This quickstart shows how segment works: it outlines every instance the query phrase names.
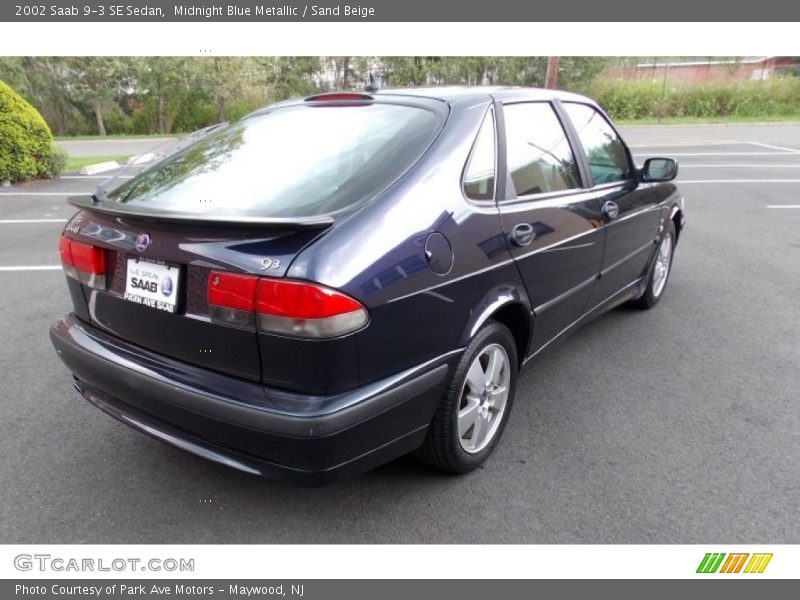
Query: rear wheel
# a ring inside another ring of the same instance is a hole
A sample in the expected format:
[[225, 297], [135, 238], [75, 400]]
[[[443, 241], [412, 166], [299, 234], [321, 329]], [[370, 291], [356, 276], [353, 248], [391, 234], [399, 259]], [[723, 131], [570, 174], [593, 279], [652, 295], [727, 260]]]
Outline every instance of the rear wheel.
[[424, 443], [417, 455], [426, 462], [444, 470], [457, 473], [469, 472], [484, 462], [496, 445], [506, 424], [514, 398], [518, 363], [514, 338], [507, 328], [499, 323], [490, 321], [476, 335], [466, 349], [450, 381], [444, 396], [431, 425]]
[[668, 280], [671, 269], [675, 246], [675, 226], [670, 219], [663, 235], [658, 244], [652, 266], [648, 276], [647, 286], [642, 296], [634, 301], [635, 306], [645, 309], [649, 309], [656, 305], [662, 296]]

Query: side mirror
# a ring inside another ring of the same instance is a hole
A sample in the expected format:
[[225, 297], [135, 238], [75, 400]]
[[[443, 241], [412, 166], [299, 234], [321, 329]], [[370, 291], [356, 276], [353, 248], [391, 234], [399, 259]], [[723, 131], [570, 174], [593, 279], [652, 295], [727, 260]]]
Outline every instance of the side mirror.
[[678, 172], [678, 163], [674, 159], [668, 158], [651, 158], [646, 160], [641, 171], [642, 180], [646, 182], [665, 182], [674, 180], [677, 176]]

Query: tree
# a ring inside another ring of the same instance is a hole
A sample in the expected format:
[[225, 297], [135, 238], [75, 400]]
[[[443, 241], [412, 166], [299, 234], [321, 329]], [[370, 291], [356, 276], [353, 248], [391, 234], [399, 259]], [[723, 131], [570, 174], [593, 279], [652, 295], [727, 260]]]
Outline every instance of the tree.
[[173, 119], [180, 108], [181, 102], [191, 84], [192, 75], [197, 76], [197, 70], [190, 69], [194, 63], [183, 57], [149, 57], [137, 60], [135, 64], [136, 86], [140, 94], [146, 93], [146, 101], [155, 111], [155, 129], [160, 134], [170, 134]]
[[217, 111], [217, 118], [219, 122], [226, 121], [226, 102], [241, 93], [245, 78], [253, 74], [249, 71], [250, 59], [243, 57], [214, 57], [212, 58], [203, 58], [203, 68], [204, 79], [214, 100]]
[[77, 125], [80, 126], [81, 119], [76, 118], [78, 111], [70, 100], [67, 83], [68, 79], [68, 71], [65, 57], [9, 57], [0, 59], [0, 77], [7, 81], [25, 98], [37, 108], [56, 135], [64, 135]]
[[605, 57], [560, 57], [558, 69], [558, 81], [560, 89], [579, 91], [585, 90], [589, 85], [609, 63], [609, 58]]
[[[0, 58], [0, 76], [11, 83], [18, 92], [36, 108], [57, 135], [116, 132], [168, 134], [173, 131], [190, 131], [217, 122], [236, 118], [270, 102], [337, 89], [362, 89], [373, 73], [382, 87], [441, 85], [514, 85], [544, 87], [547, 57], [522, 57], [468, 56], [448, 57], [424, 56], [352, 57], [78, 57], [22, 57]], [[558, 88], [584, 91], [609, 61], [596, 57], [561, 57], [558, 66]]]
[[123, 86], [122, 78], [125, 71], [121, 59], [112, 57], [75, 57], [67, 59], [69, 91], [72, 97], [77, 101], [87, 104], [90, 108], [95, 120], [98, 135], [106, 135], [106, 130], [104, 114], [110, 104]]
[[429, 57], [378, 57], [378, 62], [384, 65], [383, 76], [384, 82], [388, 85], [393, 87], [406, 86], [418, 86], [430, 83], [429, 78], [431, 70], [433, 59]]
[[328, 82], [323, 73], [323, 64], [319, 57], [266, 57], [259, 60], [259, 71], [267, 91], [267, 97], [274, 101], [281, 100], [293, 97], [304, 96], [327, 90], [329, 86]]
[[550, 89], [553, 89], [557, 87], [558, 70], [559, 56], [550, 56], [547, 60], [547, 66], [546, 81], [545, 86]]

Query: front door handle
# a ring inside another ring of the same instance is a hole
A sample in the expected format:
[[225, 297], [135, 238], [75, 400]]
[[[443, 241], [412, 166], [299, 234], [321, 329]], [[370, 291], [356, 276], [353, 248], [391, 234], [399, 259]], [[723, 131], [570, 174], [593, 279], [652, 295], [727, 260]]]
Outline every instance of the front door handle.
[[521, 223], [514, 226], [510, 236], [512, 243], [517, 246], [522, 247], [529, 245], [536, 238], [536, 232], [534, 226], [528, 223]]
[[602, 208], [603, 212], [608, 219], [612, 220], [617, 218], [619, 214], [619, 207], [617, 203], [609, 200], [604, 203]]

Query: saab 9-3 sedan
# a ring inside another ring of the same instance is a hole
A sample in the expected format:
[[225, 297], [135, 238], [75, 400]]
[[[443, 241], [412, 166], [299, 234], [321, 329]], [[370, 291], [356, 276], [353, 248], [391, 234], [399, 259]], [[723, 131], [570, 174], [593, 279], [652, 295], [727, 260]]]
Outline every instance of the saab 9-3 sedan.
[[136, 176], [70, 201], [79, 209], [60, 237], [60, 252], [73, 310], [51, 327], [51, 339], [84, 399], [136, 430], [190, 452], [239, 470], [301, 484], [315, 484], [362, 472], [410, 452], [447, 472], [466, 473], [485, 461], [499, 441], [511, 411], [519, 369], [554, 342], [601, 313], [628, 301], [650, 309], [663, 297], [685, 219], [683, 199], [675, 185], [676, 161], [653, 157], [638, 167], [621, 136], [598, 105], [586, 97], [548, 90], [509, 88], [433, 88], [323, 94], [266, 107], [232, 124], [213, 127]]

